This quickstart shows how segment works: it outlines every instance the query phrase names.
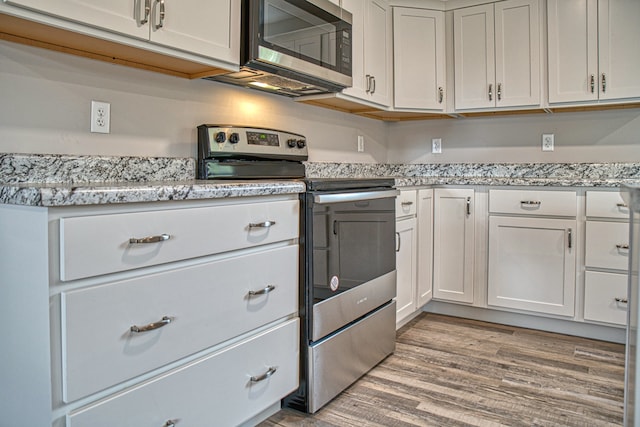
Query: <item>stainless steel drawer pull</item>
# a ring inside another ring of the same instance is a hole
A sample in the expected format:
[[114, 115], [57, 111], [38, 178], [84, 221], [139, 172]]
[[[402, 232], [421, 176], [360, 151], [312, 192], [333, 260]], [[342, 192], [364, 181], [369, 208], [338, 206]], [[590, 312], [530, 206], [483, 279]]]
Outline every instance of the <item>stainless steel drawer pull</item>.
[[274, 290], [275, 290], [275, 286], [271, 285], [267, 285], [266, 287], [257, 291], [250, 290], [248, 293], [249, 296], [254, 296], [267, 294]]
[[143, 25], [147, 23], [148, 22], [151, 9], [151, 0], [145, 0], [144, 16], [143, 18], [139, 20], [139, 25]]
[[397, 239], [396, 252], [398, 252], [400, 251], [401, 243], [401, 236], [399, 232], [396, 232]]
[[616, 248], [619, 250], [629, 250], [629, 245], [627, 244], [616, 244]]
[[503, 84], [499, 83], [497, 85], [497, 99], [499, 102], [502, 98], [502, 85]]
[[595, 93], [595, 76], [596, 75], [592, 74], [590, 76], [590, 89], [591, 93]]
[[163, 316], [160, 321], [151, 323], [144, 326], [138, 326], [134, 325], [130, 327], [130, 331], [136, 333], [151, 331], [165, 326], [172, 322], [174, 318], [167, 316]]
[[175, 427], [178, 422], [178, 420], [167, 420], [163, 425], [162, 427]]
[[602, 92], [605, 93], [606, 91], [606, 77], [605, 73], [602, 73], [601, 78], [602, 88]]
[[466, 200], [466, 212], [467, 216], [471, 215], [471, 197], [467, 197]]
[[615, 205], [619, 208], [628, 208], [628, 205], [625, 203], [618, 203]]
[[493, 99], [493, 85], [491, 84], [489, 84], [488, 93], [489, 101], [492, 101]]
[[144, 244], [155, 243], [165, 241], [170, 239], [172, 235], [166, 234], [162, 234], [160, 235], [152, 236], [141, 238], [130, 238], [129, 241], [130, 244]]
[[165, 15], [165, 0], [156, 0], [157, 3], [159, 3], [159, 19], [160, 17], [158, 24], [155, 24], [155, 29], [157, 30], [163, 27], [164, 23]]
[[616, 302], [626, 304], [628, 303], [628, 299], [627, 298], [623, 298], [617, 297], [615, 299]]
[[524, 200], [520, 202], [521, 205], [534, 206], [540, 206], [542, 201]]
[[251, 382], [259, 382], [265, 380], [271, 376], [277, 371], [277, 367], [269, 367], [269, 369], [264, 374], [257, 376], [251, 376], [250, 379]]
[[444, 89], [442, 87], [438, 87], [438, 103], [442, 104], [444, 96]]
[[411, 201], [405, 201], [401, 202], [401, 205], [404, 206], [409, 206], [413, 205], [413, 202]]
[[251, 223], [249, 224], [249, 228], [268, 228], [273, 226], [277, 223], [274, 221], [263, 221], [265, 222], [255, 223]]
[[568, 248], [571, 249], [572, 247], [572, 230], [570, 227], [568, 230]]

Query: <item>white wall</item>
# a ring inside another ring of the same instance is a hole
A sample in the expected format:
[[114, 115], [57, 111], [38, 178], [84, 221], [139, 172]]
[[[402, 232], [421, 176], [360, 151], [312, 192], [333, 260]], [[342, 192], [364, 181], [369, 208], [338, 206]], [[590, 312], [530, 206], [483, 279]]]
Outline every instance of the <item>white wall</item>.
[[[382, 122], [297, 103], [287, 98], [204, 80], [188, 80], [16, 44], [0, 41], [0, 152], [188, 157], [196, 157], [196, 126], [203, 123], [240, 124], [281, 129], [303, 134], [308, 138], [310, 161], [386, 162], [386, 125]], [[89, 132], [91, 99], [111, 103], [111, 134], [93, 134]], [[356, 153], [358, 134], [365, 136], [365, 153]]]
[[[153, 156], [196, 157], [196, 126], [202, 123], [242, 124], [278, 128], [306, 135], [309, 143], [311, 161], [417, 163], [460, 162], [640, 162], [640, 109], [577, 113], [568, 113], [388, 123], [297, 103], [286, 98], [203, 80], [192, 81], [6, 42], [0, 40], [0, 152]], [[106, 135], [89, 133], [90, 100], [111, 102], [112, 134]], [[556, 151], [544, 154], [540, 148], [541, 133], [555, 133]], [[443, 153], [437, 156], [429, 153], [433, 137], [443, 138]], [[356, 153], [358, 134], [365, 135], [365, 153]]]

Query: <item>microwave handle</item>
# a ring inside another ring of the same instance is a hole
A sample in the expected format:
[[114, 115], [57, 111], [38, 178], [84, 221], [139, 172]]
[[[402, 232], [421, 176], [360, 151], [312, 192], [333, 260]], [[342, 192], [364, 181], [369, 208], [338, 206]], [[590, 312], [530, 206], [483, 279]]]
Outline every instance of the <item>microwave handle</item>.
[[374, 191], [370, 191], [349, 193], [340, 193], [320, 194], [314, 195], [314, 203], [319, 204], [362, 201], [394, 197], [400, 194], [399, 190]]

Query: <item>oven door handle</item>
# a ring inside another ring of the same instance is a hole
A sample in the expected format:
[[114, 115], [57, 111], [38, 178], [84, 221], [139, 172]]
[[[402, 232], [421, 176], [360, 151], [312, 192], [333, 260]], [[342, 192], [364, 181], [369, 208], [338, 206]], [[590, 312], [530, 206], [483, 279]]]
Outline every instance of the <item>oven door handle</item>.
[[398, 196], [400, 194], [399, 190], [374, 191], [370, 191], [349, 193], [340, 193], [320, 194], [314, 195], [314, 203], [319, 204], [323, 204], [345, 202], [350, 202], [370, 200], [394, 197]]

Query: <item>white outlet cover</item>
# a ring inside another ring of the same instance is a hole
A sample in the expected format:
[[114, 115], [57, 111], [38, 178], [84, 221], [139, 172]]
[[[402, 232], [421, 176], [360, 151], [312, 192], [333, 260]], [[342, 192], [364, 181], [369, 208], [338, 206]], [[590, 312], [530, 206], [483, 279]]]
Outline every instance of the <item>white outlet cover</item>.
[[554, 151], [554, 134], [543, 134], [542, 137], [542, 151]]
[[93, 133], [103, 133], [107, 134], [110, 133], [110, 104], [106, 102], [96, 101], [91, 101], [91, 116], [90, 131]]
[[432, 153], [435, 154], [441, 154], [442, 152], [442, 142], [441, 138], [433, 138], [432, 141]]

